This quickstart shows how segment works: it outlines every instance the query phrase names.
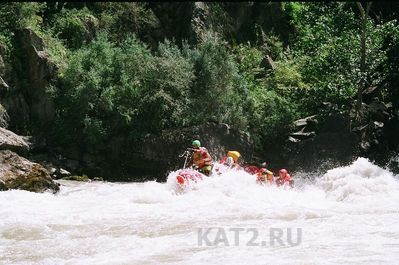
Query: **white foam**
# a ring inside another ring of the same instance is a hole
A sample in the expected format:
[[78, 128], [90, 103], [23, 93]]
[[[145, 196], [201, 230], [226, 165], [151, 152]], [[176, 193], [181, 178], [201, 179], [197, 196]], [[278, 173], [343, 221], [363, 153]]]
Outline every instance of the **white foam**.
[[[399, 187], [398, 180], [389, 172], [374, 165], [361, 157], [351, 165], [331, 170], [311, 183], [303, 182], [293, 174], [297, 187], [293, 189], [283, 189], [272, 186], [261, 186], [256, 184], [255, 177], [243, 171], [231, 171], [205, 179], [183, 194], [175, 195], [177, 172], [172, 172], [166, 183], [147, 182], [143, 183], [113, 183], [99, 182], [83, 183], [62, 181], [61, 193], [54, 195], [49, 193], [39, 194], [22, 191], [0, 192], [0, 264], [236, 264], [395, 264], [399, 254], [399, 228], [398, 223]], [[198, 229], [210, 227], [235, 228], [257, 228], [260, 234], [258, 240], [265, 239], [270, 228], [302, 228], [303, 234], [302, 244], [295, 247], [263, 247], [246, 246], [251, 235], [247, 233], [239, 246], [198, 246]]]

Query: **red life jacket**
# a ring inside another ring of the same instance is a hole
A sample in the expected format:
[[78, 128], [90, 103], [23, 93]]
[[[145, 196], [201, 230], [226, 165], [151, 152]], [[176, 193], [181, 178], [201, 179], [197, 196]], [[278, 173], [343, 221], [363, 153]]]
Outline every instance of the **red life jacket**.
[[194, 151], [193, 158], [193, 163], [199, 168], [201, 168], [205, 166], [211, 166], [212, 164], [212, 159], [210, 155], [205, 147], [200, 147], [199, 149], [195, 149]]
[[278, 186], [286, 184], [291, 184], [292, 180], [291, 176], [289, 176], [291, 175], [287, 173], [287, 174], [284, 175], [286, 176], [279, 176], [277, 180], [276, 179], [276, 183]]
[[247, 166], [245, 166], [244, 169], [247, 173], [254, 175], [258, 173], [259, 169], [258, 167], [251, 165]]
[[225, 164], [227, 159], [227, 156], [223, 156], [225, 157], [222, 157], [219, 161], [220, 164]]
[[262, 168], [258, 171], [257, 176], [257, 181], [261, 182], [265, 182], [267, 180], [268, 183], [271, 184], [273, 183], [273, 173], [265, 168]]

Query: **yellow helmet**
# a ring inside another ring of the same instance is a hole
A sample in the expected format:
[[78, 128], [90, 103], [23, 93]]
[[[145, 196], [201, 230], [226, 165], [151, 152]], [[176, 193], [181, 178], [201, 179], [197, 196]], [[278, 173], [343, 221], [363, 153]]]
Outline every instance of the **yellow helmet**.
[[237, 151], [228, 151], [227, 155], [228, 157], [232, 157], [235, 163], [236, 163], [239, 157], [241, 157], [241, 154]]

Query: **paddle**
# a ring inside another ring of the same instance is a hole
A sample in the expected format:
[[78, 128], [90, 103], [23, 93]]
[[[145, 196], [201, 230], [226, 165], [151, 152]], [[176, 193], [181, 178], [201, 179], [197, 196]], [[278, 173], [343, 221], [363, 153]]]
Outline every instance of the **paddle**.
[[191, 152], [189, 151], [195, 150], [191, 148], [187, 148], [186, 152], [185, 150], [183, 154], [179, 155], [179, 157], [185, 157], [185, 160], [183, 168], [186, 168], [188, 160], [191, 155]]

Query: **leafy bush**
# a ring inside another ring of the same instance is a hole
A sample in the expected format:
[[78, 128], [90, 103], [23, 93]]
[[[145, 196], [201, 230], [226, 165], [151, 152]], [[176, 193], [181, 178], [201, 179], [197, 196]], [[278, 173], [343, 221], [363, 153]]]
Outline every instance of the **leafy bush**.
[[194, 49], [186, 51], [188, 58], [194, 65], [195, 79], [191, 93], [193, 99], [191, 107], [194, 110], [191, 116], [191, 120], [195, 123], [200, 123], [208, 120], [212, 120], [220, 122], [226, 122], [234, 126], [240, 125], [241, 129], [246, 123], [245, 118], [242, 114], [242, 101], [238, 95], [241, 93], [242, 87], [236, 86], [240, 84], [238, 70], [232, 55], [228, 51], [226, 44], [216, 34], [208, 33], [200, 44]]
[[321, 92], [314, 94], [318, 97], [314, 99], [317, 102], [330, 101], [334, 103], [343, 102], [347, 102], [356, 94], [357, 88], [357, 80], [359, 68], [358, 58], [360, 51], [360, 45], [358, 35], [357, 23], [353, 12], [345, 7], [344, 3], [337, 3], [318, 5], [310, 3], [306, 3], [300, 8], [293, 9], [298, 13], [293, 15], [296, 28], [298, 33], [297, 40], [293, 48], [293, 56], [297, 58], [301, 65], [300, 71], [305, 82], [309, 84], [313, 90]]
[[[306, 88], [303, 92], [308, 101], [304, 108], [315, 112], [321, 107], [321, 103], [327, 101], [341, 105], [350, 106], [357, 92], [361, 78], [360, 67], [360, 19], [355, 5], [348, 3], [329, 3], [319, 4], [309, 3], [295, 4], [291, 3], [289, 11], [296, 30], [296, 36], [291, 53], [291, 57], [296, 59], [297, 71], [301, 75]], [[367, 86], [375, 86], [382, 82], [381, 65], [386, 61], [386, 52], [383, 47], [383, 42], [398, 29], [394, 22], [378, 23], [368, 18], [366, 33], [366, 46], [367, 50], [366, 59], [366, 74]]]
[[264, 74], [265, 70], [261, 66], [262, 60], [264, 59], [264, 55], [261, 50], [256, 47], [253, 47], [249, 45], [239, 44], [241, 45], [234, 46], [232, 50], [233, 55], [236, 62], [240, 74], [245, 80], [248, 85], [250, 90], [254, 90], [256, 86], [260, 85], [260, 79], [257, 78], [258, 75]]
[[73, 48], [75, 49], [80, 47], [86, 42], [91, 40], [95, 35], [98, 26], [98, 22], [97, 18], [92, 15], [90, 11], [86, 8], [80, 9], [66, 9], [64, 8], [57, 14], [53, 20], [53, 24], [52, 29], [55, 35], [62, 40], [63, 40], [67, 47]]
[[42, 18], [40, 15], [45, 7], [45, 3], [25, 2], [27, 3], [19, 2], [10, 2], [6, 3], [0, 3], [0, 41], [6, 48], [8, 55], [14, 50], [13, 38], [15, 31], [26, 27], [30, 27], [36, 31], [40, 30], [42, 23]]
[[[176, 126], [181, 126], [187, 123], [187, 97], [193, 77], [192, 70], [192, 64], [183, 57], [179, 49], [167, 41], [160, 45], [157, 53], [153, 56], [147, 47], [133, 36], [126, 39], [119, 47], [112, 44], [108, 39], [106, 34], [102, 34], [87, 47], [78, 50], [73, 54], [69, 65], [62, 77], [63, 85], [54, 95], [58, 108], [58, 119], [62, 130], [54, 132], [54, 135], [68, 142], [68, 136], [79, 137], [78, 143], [89, 146], [98, 145], [108, 140], [114, 135], [122, 134], [133, 139], [137, 138], [147, 133], [158, 133], [163, 129]], [[82, 134], [76, 134], [77, 130], [82, 130]]]
[[45, 3], [27, 2], [10, 2], [0, 4], [0, 32], [4, 32], [9, 33], [21, 28], [28, 27], [35, 29], [39, 28], [41, 25], [43, 20], [40, 14], [44, 9], [46, 5]]
[[99, 27], [105, 30], [107, 30], [113, 40], [117, 41], [121, 41], [129, 34], [133, 33], [142, 38], [158, 26], [158, 21], [152, 10], [148, 8], [147, 3], [141, 2], [113, 2], [107, 3], [96, 3], [95, 11], [99, 14]]
[[142, 121], [148, 125], [148, 130], [152, 132], [158, 132], [166, 128], [185, 126], [190, 122], [190, 88], [192, 85], [194, 77], [193, 68], [193, 64], [184, 57], [178, 47], [167, 40], [159, 45], [157, 53], [149, 67], [145, 78], [146, 82], [146, 90], [143, 91], [140, 107], [142, 114]]
[[300, 75], [296, 67], [291, 60], [283, 60], [276, 62], [277, 68], [273, 71], [267, 71], [261, 66], [266, 54], [271, 54], [261, 46], [257, 48], [246, 45], [239, 45], [235, 50], [241, 75], [242, 75], [249, 89], [249, 97], [250, 101], [249, 108], [246, 115], [249, 121], [249, 129], [258, 148], [261, 150], [266, 142], [284, 139], [289, 134], [293, 119], [298, 117], [297, 112], [297, 105], [294, 100], [296, 90], [304, 86]]
[[253, 133], [256, 146], [261, 151], [270, 141], [283, 140], [287, 135], [290, 132], [293, 120], [297, 118], [294, 105], [285, 98], [280, 96], [276, 92], [258, 88], [252, 94], [252, 110], [250, 114], [250, 122], [251, 132]]

